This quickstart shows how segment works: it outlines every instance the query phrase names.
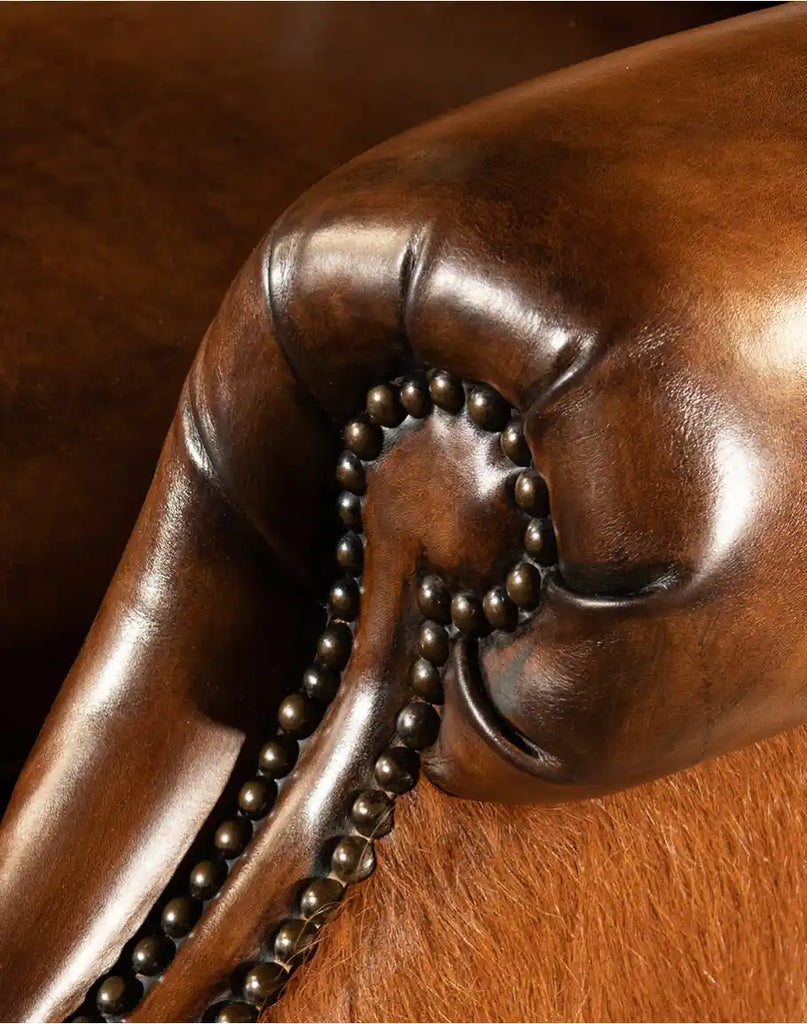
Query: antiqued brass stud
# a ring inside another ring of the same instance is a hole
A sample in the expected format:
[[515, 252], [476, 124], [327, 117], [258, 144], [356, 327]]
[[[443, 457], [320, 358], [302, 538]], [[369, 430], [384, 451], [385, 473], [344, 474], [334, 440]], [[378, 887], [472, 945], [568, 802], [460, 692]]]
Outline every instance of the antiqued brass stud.
[[175, 939], [183, 937], [188, 934], [196, 923], [201, 913], [202, 908], [200, 902], [190, 897], [183, 896], [172, 899], [165, 905], [161, 917], [161, 926], [165, 934]]
[[109, 1016], [118, 1017], [131, 1010], [142, 996], [143, 989], [141, 983], [135, 978], [122, 975], [110, 975], [101, 983], [96, 996], [96, 1006], [101, 1013]]
[[243, 818], [234, 818], [221, 823], [214, 834], [214, 844], [221, 854], [228, 859], [232, 859], [240, 855], [246, 847], [252, 835], [252, 828], [249, 822]]
[[488, 591], [483, 600], [483, 609], [488, 622], [496, 629], [509, 632], [515, 629], [518, 621], [518, 608], [508, 597], [505, 587], [497, 586]]
[[338, 540], [336, 551], [336, 559], [338, 564], [343, 571], [353, 576], [357, 576], [361, 574], [363, 567], [364, 553], [362, 541], [356, 533], [348, 531]]
[[444, 699], [443, 686], [438, 669], [430, 662], [423, 658], [418, 658], [413, 665], [410, 676], [413, 688], [416, 694], [433, 704], [442, 704]]
[[378, 425], [358, 419], [348, 423], [344, 430], [344, 441], [345, 447], [363, 461], [371, 461], [378, 457], [383, 447], [383, 433]]
[[278, 736], [263, 745], [259, 754], [259, 770], [264, 774], [274, 779], [282, 778], [290, 772], [295, 764], [299, 749], [297, 744], [290, 736]]
[[557, 560], [557, 549], [555, 536], [549, 520], [532, 519], [528, 524], [525, 530], [523, 540], [525, 551], [542, 565], [553, 565]]
[[392, 793], [401, 794], [407, 792], [413, 788], [417, 781], [419, 770], [419, 759], [416, 752], [406, 747], [392, 747], [380, 755], [376, 762], [375, 769], [375, 777], [380, 787]]
[[367, 394], [366, 403], [366, 408], [371, 420], [375, 423], [384, 427], [393, 428], [399, 426], [405, 416], [405, 411], [401, 403], [397, 389], [389, 384], [380, 384], [370, 389]]
[[133, 970], [138, 974], [149, 977], [156, 976], [166, 968], [173, 958], [175, 951], [174, 943], [164, 935], [150, 935], [139, 940], [132, 951], [131, 961]]
[[359, 532], [362, 530], [362, 510], [361, 499], [358, 494], [347, 491], [342, 491], [337, 498], [337, 513], [342, 523], [346, 528]]
[[445, 371], [435, 371], [429, 381], [429, 391], [434, 404], [449, 413], [456, 414], [462, 409], [465, 399], [464, 389], [461, 380]]
[[273, 780], [256, 778], [248, 781], [240, 788], [238, 796], [238, 804], [240, 811], [253, 820], [257, 820], [265, 816], [273, 805], [277, 792], [277, 786]]
[[446, 625], [451, 621], [450, 606], [451, 598], [448, 589], [437, 575], [428, 575], [419, 582], [417, 592], [417, 602], [419, 611], [424, 617]]
[[306, 920], [324, 921], [335, 912], [344, 894], [345, 888], [343, 884], [336, 879], [328, 877], [314, 880], [307, 885], [301, 894], [299, 906], [301, 916]]
[[347, 621], [352, 621], [358, 616], [360, 601], [360, 594], [359, 587], [353, 578], [346, 576], [336, 581], [330, 589], [328, 603], [332, 614], [337, 618]]
[[258, 1009], [244, 1002], [236, 1001], [232, 1001], [218, 1007], [214, 1019], [217, 1024], [247, 1024], [257, 1021]]
[[418, 641], [418, 651], [421, 656], [436, 666], [441, 666], [447, 661], [449, 653], [449, 640], [448, 635], [444, 627], [430, 620], [423, 623], [420, 629]]
[[340, 682], [339, 675], [322, 665], [317, 664], [309, 667], [304, 674], [302, 686], [304, 693], [313, 700], [325, 705], [333, 700], [338, 690]]
[[342, 670], [349, 660], [352, 644], [352, 634], [350, 629], [346, 624], [339, 622], [332, 622], [320, 636], [317, 646], [317, 656], [320, 662], [329, 668], [338, 672]]
[[340, 839], [333, 851], [331, 862], [332, 871], [339, 879], [347, 884], [352, 884], [366, 879], [373, 871], [375, 867], [375, 856], [372, 841], [364, 837], [350, 835]]
[[468, 414], [472, 421], [484, 430], [492, 432], [500, 431], [508, 422], [510, 415], [510, 407], [495, 389], [485, 384], [478, 384], [472, 388], [468, 398]]
[[314, 921], [295, 918], [282, 922], [275, 932], [273, 940], [274, 957], [279, 961], [290, 965], [303, 960], [313, 952], [318, 928]]
[[288, 970], [275, 961], [256, 963], [249, 969], [244, 977], [242, 988], [244, 998], [247, 1002], [257, 1006], [262, 1007], [271, 1002], [279, 995], [289, 975]]
[[431, 400], [428, 382], [424, 374], [414, 374], [404, 379], [401, 385], [399, 394], [401, 403], [407, 414], [415, 418], [421, 419], [428, 415], [431, 408]]
[[361, 462], [355, 454], [349, 451], [341, 452], [337, 461], [336, 470], [336, 478], [341, 487], [346, 491], [358, 495], [364, 495], [366, 488], [366, 476]]
[[311, 734], [319, 722], [321, 715], [321, 710], [317, 703], [303, 693], [291, 693], [281, 701], [278, 711], [278, 724], [287, 733], [296, 738], [305, 738]]
[[526, 467], [531, 463], [531, 453], [523, 433], [523, 425], [521, 419], [514, 419], [509, 422], [500, 435], [502, 451], [514, 464]]
[[398, 715], [396, 726], [397, 735], [405, 746], [417, 750], [425, 749], [430, 746], [436, 741], [440, 725], [440, 716], [430, 704], [420, 701], [416, 701], [405, 706]]
[[515, 501], [520, 508], [534, 516], [544, 516], [548, 514], [549, 508], [548, 491], [545, 482], [539, 473], [532, 468], [520, 473], [515, 482], [514, 491]]
[[458, 630], [468, 636], [477, 635], [487, 631], [488, 625], [483, 611], [482, 602], [475, 594], [468, 592], [462, 592], [454, 595], [451, 602], [451, 617]]
[[354, 801], [351, 810], [351, 818], [361, 836], [376, 838], [388, 834], [392, 827], [393, 819], [393, 801], [383, 790], [368, 790], [359, 794]]
[[506, 585], [507, 594], [514, 603], [521, 608], [529, 610], [535, 608], [539, 602], [541, 581], [538, 569], [529, 562], [521, 562], [513, 568], [507, 576]]
[[222, 886], [227, 876], [227, 870], [226, 863], [219, 859], [207, 859], [197, 863], [190, 873], [189, 882], [189, 889], [192, 897], [201, 900], [206, 900], [212, 898]]

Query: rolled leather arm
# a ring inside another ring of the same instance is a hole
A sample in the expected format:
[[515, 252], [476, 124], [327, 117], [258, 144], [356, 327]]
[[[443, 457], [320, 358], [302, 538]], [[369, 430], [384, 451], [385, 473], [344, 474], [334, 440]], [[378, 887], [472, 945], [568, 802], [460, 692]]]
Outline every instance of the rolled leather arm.
[[[72, 1010], [138, 927], [200, 829], [237, 762], [306, 660], [316, 615], [316, 555], [342, 424], [362, 408], [368, 386], [429, 366], [493, 386], [521, 418], [532, 458], [546, 480], [558, 550], [558, 569], [546, 579], [540, 607], [514, 633], [454, 643], [439, 736], [425, 760], [428, 774], [449, 792], [473, 798], [552, 802], [634, 785], [797, 724], [805, 719], [805, 464], [804, 281], [807, 214], [801, 68], [807, 16], [784, 8], [643, 46], [505, 92], [387, 143], [321, 182], [285, 214], [246, 263], [198, 353], [140, 521], [93, 630], [26, 767], [0, 833], [2, 1013], [11, 1019], [58, 1018]], [[452, 588], [486, 589], [512, 543], [509, 515], [479, 482], [505, 479], [497, 464], [480, 475], [463, 466], [477, 441], [463, 428], [448, 436], [436, 427], [422, 436], [445, 462], [424, 462], [414, 439], [398, 462], [386, 454], [367, 485], [362, 609], [340, 693], [245, 856], [132, 1019], [193, 1020], [225, 992], [236, 964], [258, 954], [267, 929], [290, 904], [298, 880], [317, 873], [321, 848], [337, 833], [334, 802], [356, 791], [392, 731], [406, 688], [417, 622], [417, 580], [436, 573]]]
[[208, 412], [195, 397], [193, 377], [186, 384], [147, 499], [121, 563], [80, 656], [67, 679], [18, 782], [0, 832], [2, 1015], [12, 1019], [62, 1019], [81, 999], [81, 994], [119, 955], [122, 943], [144, 918], [219, 798], [247, 737], [257, 738], [302, 665], [303, 648], [316, 634], [299, 626], [311, 606], [313, 567], [309, 542], [317, 512], [319, 482], [330, 469], [329, 441], [277, 350], [265, 343], [265, 304], [260, 282], [247, 268], [236, 280], [199, 354], [200, 368], [222, 330], [232, 350], [269, 363], [262, 375], [270, 387], [260, 398], [276, 411], [275, 440], [254, 475], [264, 472], [273, 498], [258, 522], [243, 509], [205, 437]]

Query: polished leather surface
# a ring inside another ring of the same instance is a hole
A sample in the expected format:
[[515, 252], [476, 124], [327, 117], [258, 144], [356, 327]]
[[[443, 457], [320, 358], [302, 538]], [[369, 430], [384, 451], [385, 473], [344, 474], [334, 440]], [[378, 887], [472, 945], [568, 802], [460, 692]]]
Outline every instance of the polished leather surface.
[[[380, 461], [369, 470], [364, 510], [365, 566], [362, 576], [363, 597], [353, 653], [337, 697], [321, 726], [304, 750], [270, 817], [187, 943], [182, 946], [162, 985], [155, 986], [131, 1016], [131, 1020], [182, 1020], [200, 1017], [211, 998], [225, 995], [228, 972], [222, 966], [257, 957], [263, 940], [277, 923], [291, 913], [300, 881], [321, 872], [323, 855], [329, 841], [342, 833], [352, 794], [372, 784], [372, 766], [395, 732], [395, 716], [408, 699], [418, 628], [423, 619], [416, 602], [416, 581], [438, 565], [450, 588], [484, 589], [486, 583], [502, 578], [513, 551], [519, 551], [521, 518], [510, 497], [515, 467], [502, 455], [497, 435], [484, 434], [464, 417], [435, 413], [421, 424], [408, 420]], [[432, 511], [431, 527], [424, 529], [424, 509]]]
[[[287, 686], [298, 647], [285, 642], [302, 615], [313, 615], [318, 510], [329, 498], [336, 425], [359, 406], [366, 386], [421, 360], [494, 385], [525, 414], [535, 459], [548, 479], [561, 563], [544, 608], [515, 639], [458, 653], [431, 775], [452, 792], [497, 799], [556, 800], [636, 783], [802, 721], [804, 575], [797, 559], [803, 541], [804, 383], [801, 336], [803, 239], [800, 64], [807, 26], [797, 7], [662, 42], [529, 84], [390, 142], [318, 185], [282, 217], [236, 281], [196, 360], [144, 511], [100, 616], [23, 774], [3, 828], [3, 971], [26, 978], [25, 989], [3, 984], [13, 1015], [50, 1017], [69, 1011], [131, 933], [200, 826], [234, 763], [251, 719]], [[233, 960], [253, 950], [265, 920], [244, 917], [259, 885], [283, 895], [288, 865], [277, 857], [279, 817], [225, 890], [216, 909], [144, 1004], [141, 1019], [188, 1019], [220, 985]], [[470, 553], [510, 538], [480, 515], [462, 533], [455, 518], [411, 529], [403, 508], [379, 520], [374, 545], [390, 559], [380, 580], [370, 575], [368, 606], [378, 610], [360, 624], [376, 665], [384, 665], [397, 622], [408, 623], [406, 582], [425, 547], [431, 568], [474, 576]], [[438, 479], [449, 514], [478, 492], [462, 465]], [[413, 466], [441, 468], [469, 446], [446, 437], [413, 456]], [[292, 854], [308, 838], [287, 833]], [[29, 925], [49, 916], [47, 937]], [[393, 683], [375, 678], [376, 697]], [[113, 822], [115, 841], [98, 845]], [[67, 871], [71, 899], [60, 898]]]
[[631, 4], [214, 4], [178, 4], [94, 4], [52, 6], [5, 4], [0, 9], [0, 131], [4, 143], [0, 169], [0, 404], [3, 426], [0, 436], [0, 537], [2, 588], [10, 597], [0, 603], [0, 659], [9, 677], [26, 679], [26, 687], [11, 688], [2, 727], [3, 800], [89, 627], [136, 518], [193, 353], [238, 266], [264, 229], [305, 188], [338, 165], [387, 137], [461, 103], [560, 66], [729, 14], [748, 5], [704, 3], [643, 6]]
[[[804, 10], [798, 7], [759, 15], [619, 55], [512, 90], [381, 147], [313, 189], [281, 219], [272, 236], [267, 277], [279, 340], [297, 374], [336, 418], [355, 406], [368, 379], [393, 372], [413, 357], [492, 383], [524, 413], [535, 461], [547, 477], [561, 570], [542, 612], [524, 634], [481, 655], [485, 694], [479, 696], [539, 749], [527, 796], [550, 799], [629, 786], [803, 721], [805, 648], [799, 551], [804, 516], [803, 217], [800, 201], [803, 168], [798, 134]], [[460, 698], [443, 727], [433, 775], [451, 791], [500, 799], [508, 795], [507, 773], [475, 769], [473, 757], [454, 765], [453, 732], [474, 719], [475, 702]], [[210, 389], [210, 403], [221, 423], [215, 443], [230, 452], [238, 427], [232, 401]], [[756, 174], [738, 173], [736, 164], [751, 145]], [[244, 469], [258, 455], [244, 450]]]

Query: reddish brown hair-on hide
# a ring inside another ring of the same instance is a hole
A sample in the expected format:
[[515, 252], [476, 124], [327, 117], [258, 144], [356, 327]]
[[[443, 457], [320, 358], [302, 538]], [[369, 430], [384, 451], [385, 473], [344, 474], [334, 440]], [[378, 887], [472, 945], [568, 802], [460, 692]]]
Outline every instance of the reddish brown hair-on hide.
[[284, 998], [263, 1019], [277, 1021], [797, 1021], [807, 1014], [805, 963], [807, 956], [807, 729], [801, 729], [678, 775], [607, 799], [547, 809], [474, 804], [451, 799], [422, 782], [412, 796], [398, 800], [395, 832], [377, 846], [380, 864], [374, 877], [351, 893], [337, 919], [325, 929], [316, 958], [299, 972]]

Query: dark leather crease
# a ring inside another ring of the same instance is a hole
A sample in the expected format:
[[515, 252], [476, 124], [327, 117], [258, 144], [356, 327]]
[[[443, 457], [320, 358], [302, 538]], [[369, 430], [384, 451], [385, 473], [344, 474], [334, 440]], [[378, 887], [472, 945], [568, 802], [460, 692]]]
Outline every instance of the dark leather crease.
[[[506, 719], [499, 715], [487, 696], [480, 668], [477, 643], [461, 640], [455, 647], [451, 678], [456, 698], [470, 709], [474, 726], [496, 755], [503, 758], [519, 770], [553, 784], [562, 785], [575, 782], [574, 778], [568, 776], [562, 761], [541, 748], [526, 736], [518, 732]], [[557, 800], [568, 799], [568, 794], [564, 792]]]
[[559, 602], [566, 601], [589, 609], [610, 608], [628, 611], [632, 608], [645, 609], [666, 603], [680, 603], [697, 594], [698, 582], [680, 566], [637, 566], [627, 570], [622, 567], [575, 567], [575, 578], [584, 582], [592, 581], [591, 585], [571, 587], [566, 583], [562, 566], [553, 572], [547, 582], [547, 596], [549, 600]]
[[[256, 515], [239, 504], [238, 489], [230, 478], [226, 457], [216, 449], [210, 436], [204, 414], [199, 409], [205, 403], [200, 401], [196, 393], [198, 385], [198, 363], [197, 370], [189, 374], [185, 387], [187, 398], [186, 408], [187, 412], [186, 422], [190, 423], [196, 441], [201, 448], [209, 466], [207, 479], [233, 511], [266, 545], [289, 580], [294, 580], [309, 599], [314, 599], [317, 582], [309, 568], [296, 559], [290, 556], [285, 546], [269, 528], [264, 518]], [[267, 314], [271, 323], [272, 314], [270, 297], [267, 293]], [[319, 410], [312, 409], [312, 415], [319, 415]], [[293, 368], [287, 358], [287, 364], [293, 373]], [[189, 440], [189, 451], [195, 447]], [[304, 388], [303, 382], [297, 378], [299, 385]]]

